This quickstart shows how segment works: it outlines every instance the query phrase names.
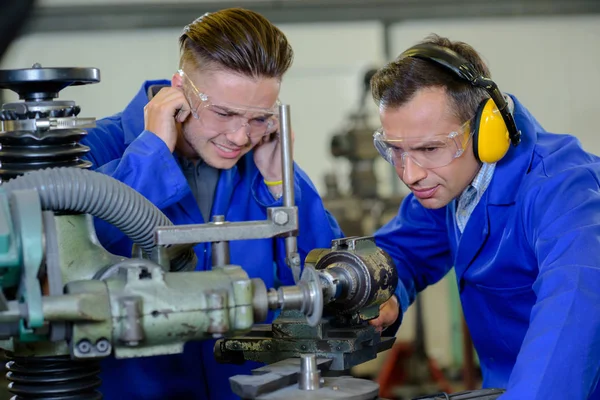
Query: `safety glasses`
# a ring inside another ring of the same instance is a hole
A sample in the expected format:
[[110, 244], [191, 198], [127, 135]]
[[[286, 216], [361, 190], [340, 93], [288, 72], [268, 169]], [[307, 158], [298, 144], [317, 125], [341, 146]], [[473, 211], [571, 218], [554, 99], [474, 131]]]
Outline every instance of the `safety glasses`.
[[183, 89], [187, 100], [191, 108], [191, 113], [193, 117], [201, 122], [205, 128], [221, 133], [231, 133], [236, 132], [245, 126], [247, 134], [250, 138], [258, 138], [276, 131], [279, 123], [278, 112], [279, 101], [271, 108], [266, 109], [264, 108], [242, 107], [220, 103], [222, 104], [213, 103], [207, 94], [201, 92], [183, 70], [179, 69], [178, 74], [183, 78]]
[[379, 153], [386, 161], [395, 166], [404, 167], [406, 158], [408, 157], [419, 166], [430, 169], [443, 167], [449, 164], [455, 159], [461, 156], [464, 152], [473, 135], [472, 120], [463, 123], [459, 129], [448, 134], [434, 135], [426, 137], [406, 138], [388, 138], [382, 128], [378, 129], [373, 135], [374, 144]]

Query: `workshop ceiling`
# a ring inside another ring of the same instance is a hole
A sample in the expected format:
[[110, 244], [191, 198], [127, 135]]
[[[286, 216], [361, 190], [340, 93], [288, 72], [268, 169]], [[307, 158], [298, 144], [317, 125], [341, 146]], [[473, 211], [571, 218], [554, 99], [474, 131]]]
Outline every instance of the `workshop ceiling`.
[[106, 30], [115, 30], [181, 27], [189, 23], [191, 16], [199, 16], [204, 13], [230, 7], [244, 7], [261, 13], [275, 23], [347, 22], [352, 21], [380, 21], [387, 23], [421, 19], [542, 16], [583, 15], [600, 13], [600, 0], [504, 0], [500, 1], [480, 0], [281, 0], [272, 1], [264, 0], [210, 1], [212, 0], [41, 0], [25, 32], [44, 32]]

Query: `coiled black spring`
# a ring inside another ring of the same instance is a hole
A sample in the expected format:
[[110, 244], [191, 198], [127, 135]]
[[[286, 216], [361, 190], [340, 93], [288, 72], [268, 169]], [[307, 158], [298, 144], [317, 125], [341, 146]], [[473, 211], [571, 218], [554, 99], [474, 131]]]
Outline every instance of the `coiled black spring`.
[[85, 361], [73, 360], [68, 356], [53, 356], [49, 357], [11, 357], [6, 366], [8, 372], [6, 376], [9, 382], [8, 389], [14, 395], [11, 400], [99, 400], [103, 397], [97, 390], [101, 382], [98, 376], [100, 370], [99, 361], [95, 360]]

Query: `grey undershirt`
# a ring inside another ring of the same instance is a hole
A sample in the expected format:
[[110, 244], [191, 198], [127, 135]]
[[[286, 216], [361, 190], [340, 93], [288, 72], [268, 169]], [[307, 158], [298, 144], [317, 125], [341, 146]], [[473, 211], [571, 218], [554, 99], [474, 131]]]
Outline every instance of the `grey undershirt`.
[[205, 222], [210, 222], [212, 206], [217, 184], [219, 177], [219, 170], [210, 166], [200, 159], [195, 162], [178, 155], [179, 164], [195, 198]]

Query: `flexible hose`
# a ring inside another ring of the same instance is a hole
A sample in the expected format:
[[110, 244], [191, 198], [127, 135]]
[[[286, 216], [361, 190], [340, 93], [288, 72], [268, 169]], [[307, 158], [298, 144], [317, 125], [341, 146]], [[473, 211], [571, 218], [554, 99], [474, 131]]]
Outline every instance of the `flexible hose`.
[[[150, 255], [156, 246], [154, 240], [154, 228], [158, 226], [173, 226], [172, 222], [155, 206], [142, 195], [123, 183], [109, 176], [92, 171], [76, 168], [51, 168], [29, 172], [2, 184], [3, 188], [8, 191], [23, 189], [32, 189], [38, 191], [43, 210], [62, 211], [69, 211], [90, 214], [103, 220], [115, 226]], [[182, 253], [179, 258], [186, 259], [185, 263], [190, 263], [190, 250]], [[172, 266], [172, 270], [190, 269], [196, 265], [185, 268], [182, 265]]]

